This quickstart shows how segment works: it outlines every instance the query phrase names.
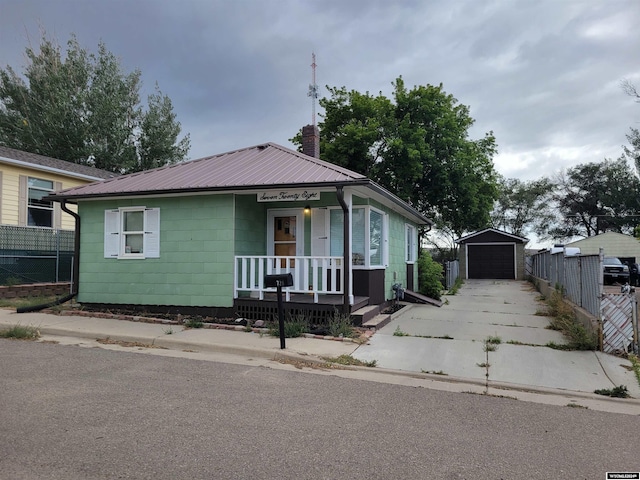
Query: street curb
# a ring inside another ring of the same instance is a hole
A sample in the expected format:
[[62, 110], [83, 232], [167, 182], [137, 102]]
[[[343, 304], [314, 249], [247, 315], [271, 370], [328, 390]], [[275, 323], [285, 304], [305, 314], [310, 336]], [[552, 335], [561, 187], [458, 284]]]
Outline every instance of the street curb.
[[[330, 365], [334, 369], [358, 371], [374, 374], [388, 375], [462, 385], [472, 385], [478, 387], [485, 387], [485, 380], [389, 369], [378, 367], [370, 367], [332, 363], [320, 357], [297, 352], [278, 349], [266, 349], [211, 343], [202, 343], [166, 338], [166, 336], [150, 337], [123, 335], [99, 335], [95, 333], [71, 331], [54, 327], [39, 328], [41, 334], [79, 338], [91, 340], [98, 340], [107, 338], [115, 342], [133, 342], [173, 350], [240, 355], [281, 362], [291, 361], [312, 364], [318, 366]], [[489, 389], [548, 395], [571, 397], [616, 403], [630, 406], [635, 405], [640, 409], [640, 399], [632, 398], [614, 398], [587, 392], [490, 381]]]

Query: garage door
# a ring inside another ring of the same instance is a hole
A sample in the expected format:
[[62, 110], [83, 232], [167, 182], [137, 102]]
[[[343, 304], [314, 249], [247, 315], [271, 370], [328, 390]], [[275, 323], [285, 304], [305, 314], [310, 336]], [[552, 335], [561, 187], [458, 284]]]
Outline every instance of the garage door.
[[471, 279], [515, 279], [514, 250], [514, 245], [478, 245], [468, 244], [468, 277]]

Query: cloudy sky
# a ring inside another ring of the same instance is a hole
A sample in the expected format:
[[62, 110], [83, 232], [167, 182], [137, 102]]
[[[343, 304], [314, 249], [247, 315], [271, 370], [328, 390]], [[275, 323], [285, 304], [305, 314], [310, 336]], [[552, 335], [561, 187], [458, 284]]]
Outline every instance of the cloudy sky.
[[407, 86], [443, 83], [444, 90], [469, 107], [476, 122], [470, 137], [479, 138], [492, 129], [500, 150], [494, 161], [498, 171], [509, 178], [534, 179], [578, 164], [620, 157], [629, 127], [640, 126], [640, 107], [619, 86], [624, 78], [640, 87], [640, 0], [101, 0], [0, 0], [0, 65], [23, 71], [26, 45], [38, 46], [41, 28], [63, 45], [74, 32], [84, 48], [95, 50], [100, 39], [119, 58], [125, 70], [141, 69], [145, 93], [151, 92], [155, 83], [171, 98], [184, 132], [191, 133], [191, 159], [270, 141], [291, 147], [289, 140], [301, 126], [311, 122], [312, 104], [307, 94], [311, 76], [311, 54], [315, 51], [320, 95], [327, 95], [326, 85], [391, 96], [392, 81], [402, 74]]

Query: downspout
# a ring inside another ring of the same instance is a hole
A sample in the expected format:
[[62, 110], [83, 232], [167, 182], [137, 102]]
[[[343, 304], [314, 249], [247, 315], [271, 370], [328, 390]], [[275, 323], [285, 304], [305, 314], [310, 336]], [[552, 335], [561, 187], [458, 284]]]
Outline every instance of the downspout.
[[349, 301], [350, 293], [350, 289], [351, 261], [349, 257], [349, 248], [351, 231], [350, 227], [349, 210], [344, 198], [343, 186], [337, 186], [336, 191], [337, 199], [343, 211], [343, 228], [344, 232], [343, 239], [343, 261], [344, 265], [343, 284], [343, 314], [350, 314], [350, 305]]
[[61, 205], [61, 209], [72, 216], [75, 220], [74, 249], [74, 259], [72, 277], [72, 289], [71, 293], [54, 301], [49, 303], [16, 308], [16, 313], [25, 313], [38, 311], [58, 305], [62, 304], [70, 300], [76, 296], [78, 292], [79, 266], [80, 240], [80, 216], [76, 213], [68, 209], [66, 205], [66, 201], [62, 200]]

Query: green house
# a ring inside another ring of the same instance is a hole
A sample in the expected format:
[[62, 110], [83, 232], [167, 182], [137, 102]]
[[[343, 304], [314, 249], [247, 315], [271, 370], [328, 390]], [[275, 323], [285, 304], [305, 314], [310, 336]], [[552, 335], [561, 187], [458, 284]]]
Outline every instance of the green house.
[[274, 311], [276, 289], [264, 286], [266, 275], [291, 273], [294, 285], [282, 289], [290, 306], [320, 315], [338, 309], [349, 314], [366, 307], [368, 311], [384, 308], [394, 296], [393, 285], [399, 283], [410, 290], [417, 286], [418, 228], [432, 222], [399, 198], [360, 174], [272, 143], [268, 143], [226, 153], [123, 176], [58, 192], [49, 196], [68, 210], [68, 203], [77, 205], [77, 231], [79, 235], [79, 261], [77, 267], [77, 293], [79, 303], [113, 307], [137, 307], [152, 310], [203, 311], [209, 315], [263, 318]]

